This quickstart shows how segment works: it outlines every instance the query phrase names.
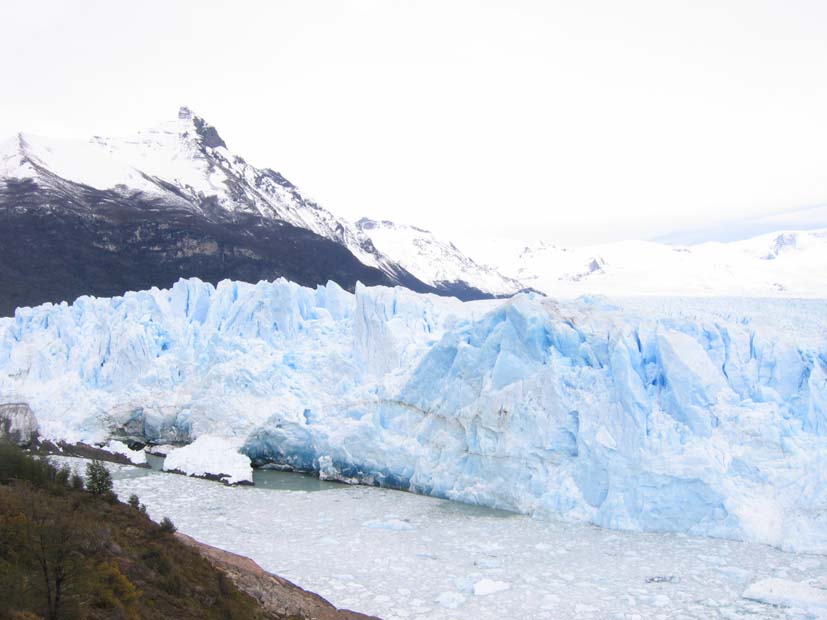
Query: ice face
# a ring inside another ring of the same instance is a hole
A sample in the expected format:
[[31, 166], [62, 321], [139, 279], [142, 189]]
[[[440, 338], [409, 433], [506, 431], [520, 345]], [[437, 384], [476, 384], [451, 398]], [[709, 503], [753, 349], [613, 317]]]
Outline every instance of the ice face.
[[203, 435], [226, 438], [256, 464], [269, 463], [314, 472], [323, 477], [381, 485], [532, 514], [552, 513], [612, 528], [684, 532], [752, 540], [794, 549], [827, 551], [827, 341], [827, 302], [814, 300], [583, 299], [563, 303], [528, 294], [501, 301], [463, 303], [401, 289], [358, 287], [354, 296], [333, 284], [311, 290], [282, 280], [254, 285], [224, 281], [217, 286], [184, 279], [168, 291], [152, 290], [110, 299], [81, 298], [74, 304], [19, 310], [14, 318], [0, 321], [0, 396], [3, 402], [28, 402], [45, 437], [93, 441], [116, 439], [183, 444]]

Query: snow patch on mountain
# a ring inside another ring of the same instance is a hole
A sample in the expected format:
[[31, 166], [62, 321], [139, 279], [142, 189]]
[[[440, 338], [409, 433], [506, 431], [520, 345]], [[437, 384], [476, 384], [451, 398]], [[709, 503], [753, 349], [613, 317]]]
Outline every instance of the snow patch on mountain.
[[128, 187], [135, 191], [159, 194], [164, 190], [127, 162], [110, 157], [93, 144], [77, 141], [49, 138], [26, 133], [21, 133], [6, 142], [0, 148], [0, 177], [16, 179], [35, 179], [45, 170], [65, 179], [96, 188], [105, 188]]
[[503, 276], [495, 268], [477, 263], [465, 255], [452, 243], [439, 240], [429, 231], [412, 226], [397, 224], [386, 220], [376, 221], [366, 218], [356, 221], [356, 226], [374, 245], [382, 253], [424, 282], [438, 287], [455, 284], [466, 284], [497, 296], [510, 296], [525, 288], [519, 281]]

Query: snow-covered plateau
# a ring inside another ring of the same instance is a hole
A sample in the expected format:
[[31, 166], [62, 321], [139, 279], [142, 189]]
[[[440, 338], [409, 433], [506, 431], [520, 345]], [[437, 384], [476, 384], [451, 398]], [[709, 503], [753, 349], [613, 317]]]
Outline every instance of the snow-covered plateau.
[[589, 246], [567, 247], [542, 241], [528, 245], [510, 240], [466, 239], [460, 244], [463, 248], [497, 267], [497, 272], [513, 277], [523, 285], [552, 296], [571, 298], [586, 294], [627, 295], [731, 296], [752, 297], [827, 298], [827, 229], [823, 228], [800, 230], [785, 228], [738, 241], [720, 242], [710, 241], [688, 245], [677, 245], [650, 241], [630, 240]]
[[310, 290], [283, 280], [255, 285], [225, 281], [214, 287], [196, 280], [181, 280], [170, 290], [155, 289], [110, 299], [80, 298], [74, 304], [18, 309], [14, 318], [0, 320], [0, 402], [28, 403], [44, 437], [100, 442], [111, 439], [182, 445], [204, 436], [222, 438], [230, 453], [212, 461], [239, 467], [235, 446], [254, 463], [314, 472], [325, 478], [369, 483], [535, 515], [554, 515], [616, 529], [684, 532], [766, 543], [790, 550], [827, 553], [827, 301], [678, 298], [584, 298], [562, 302], [527, 293], [501, 300], [471, 302], [414, 293], [402, 288], [358, 287], [354, 295], [333, 284]]

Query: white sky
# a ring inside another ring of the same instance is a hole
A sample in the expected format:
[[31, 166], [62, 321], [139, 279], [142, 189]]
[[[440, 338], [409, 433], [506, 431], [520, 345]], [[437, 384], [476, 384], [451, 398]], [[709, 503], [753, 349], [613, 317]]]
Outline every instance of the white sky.
[[231, 149], [256, 165], [276, 168], [335, 213], [351, 218], [363, 215], [415, 224], [449, 235], [486, 235], [580, 243], [644, 237], [714, 225], [726, 220], [827, 202], [827, 2], [822, 0], [638, 1], [496, 2], [308, 1], [227, 2], [21, 0], [4, 2], [0, 19], [0, 136], [21, 130], [56, 136], [121, 135], [172, 118], [183, 103], [217, 127]]

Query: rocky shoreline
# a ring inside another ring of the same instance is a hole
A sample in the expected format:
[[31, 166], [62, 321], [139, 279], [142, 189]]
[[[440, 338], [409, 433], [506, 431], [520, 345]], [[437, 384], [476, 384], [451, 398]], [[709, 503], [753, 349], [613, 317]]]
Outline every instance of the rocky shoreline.
[[176, 536], [179, 540], [196, 549], [217, 569], [223, 572], [239, 590], [255, 598], [266, 611], [280, 617], [301, 620], [380, 620], [379, 618], [344, 609], [339, 609], [317, 594], [307, 591], [287, 580], [264, 570], [255, 562], [249, 558], [202, 543], [178, 531]]

